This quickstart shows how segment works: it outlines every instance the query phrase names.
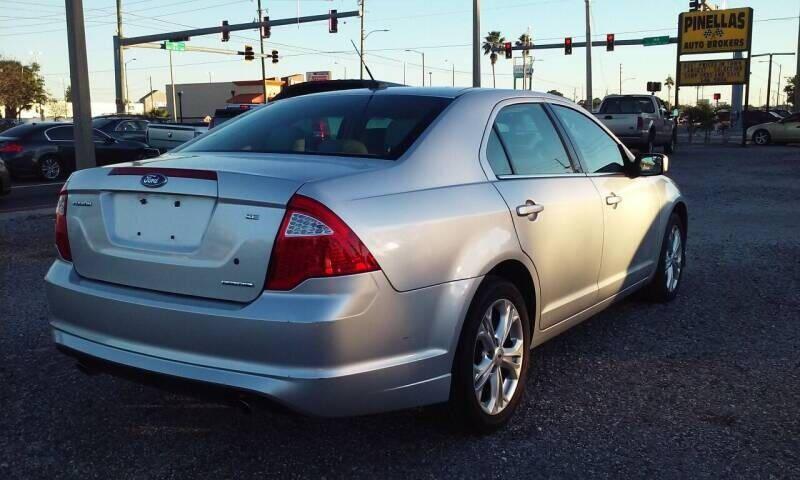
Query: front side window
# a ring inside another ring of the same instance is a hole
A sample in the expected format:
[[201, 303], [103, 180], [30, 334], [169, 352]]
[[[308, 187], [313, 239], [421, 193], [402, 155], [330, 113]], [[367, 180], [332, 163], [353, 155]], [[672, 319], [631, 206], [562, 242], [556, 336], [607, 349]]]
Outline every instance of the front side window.
[[398, 159], [452, 100], [429, 96], [365, 94], [338, 94], [297, 97], [278, 101], [268, 107], [253, 111], [236, 122], [235, 127], [212, 131], [206, 136], [187, 146], [181, 150], [200, 152], [247, 152], [355, 156], [385, 159]]
[[[517, 104], [505, 107], [499, 112], [494, 122], [487, 147], [487, 156], [490, 164], [497, 175], [512, 173], [518, 175], [548, 175], [569, 173], [573, 172], [569, 158], [558, 134], [541, 104]], [[509, 163], [512, 172], [507, 172]]]
[[554, 105], [553, 108], [557, 116], [566, 129], [583, 161], [587, 173], [617, 173], [624, 172], [624, 165], [621, 152], [617, 143], [601, 128], [592, 120], [581, 113], [570, 108]]

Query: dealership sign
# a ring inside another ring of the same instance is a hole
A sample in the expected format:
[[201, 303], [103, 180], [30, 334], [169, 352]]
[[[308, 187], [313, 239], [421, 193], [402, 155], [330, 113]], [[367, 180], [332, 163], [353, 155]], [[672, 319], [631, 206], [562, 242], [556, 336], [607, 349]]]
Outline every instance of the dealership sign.
[[725, 59], [723, 60], [681, 61], [679, 66], [680, 72], [681, 86], [687, 86], [742, 84], [746, 83], [747, 77], [747, 59]]
[[679, 15], [679, 55], [709, 53], [749, 51], [751, 38], [753, 14], [753, 8], [742, 8], [718, 10], [685, 12]]
[[312, 72], [306, 72], [306, 81], [324, 81], [331, 80], [332, 76], [330, 71], [316, 71]]

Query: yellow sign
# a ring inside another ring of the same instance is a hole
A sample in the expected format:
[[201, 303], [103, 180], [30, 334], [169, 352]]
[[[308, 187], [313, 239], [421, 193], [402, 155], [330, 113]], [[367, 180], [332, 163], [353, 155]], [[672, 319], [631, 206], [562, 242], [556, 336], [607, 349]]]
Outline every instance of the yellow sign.
[[709, 53], [744, 51], [749, 50], [752, 27], [753, 8], [742, 8], [706, 11], [684, 12], [679, 15], [679, 55]]
[[742, 84], [746, 83], [747, 59], [726, 59], [724, 60], [712, 60], [680, 62], [679, 67], [679, 86], [723, 85], [734, 84]]

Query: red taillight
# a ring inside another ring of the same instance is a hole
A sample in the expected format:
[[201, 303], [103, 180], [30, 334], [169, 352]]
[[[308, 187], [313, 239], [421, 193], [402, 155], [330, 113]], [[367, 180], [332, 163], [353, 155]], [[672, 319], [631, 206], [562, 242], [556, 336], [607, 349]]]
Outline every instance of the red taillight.
[[67, 211], [68, 196], [65, 185], [62, 189], [59, 195], [56, 210], [55, 231], [56, 247], [61, 257], [65, 260], [72, 261], [71, 251], [67, 229], [67, 221], [66, 217]]
[[9, 142], [0, 146], [0, 153], [10, 153], [14, 154], [23, 152], [23, 147], [20, 143]]
[[644, 126], [644, 122], [642, 117], [637, 117], [637, 130], [643, 130]]
[[334, 213], [316, 200], [300, 195], [295, 195], [290, 199], [273, 248], [265, 286], [266, 290], [291, 290], [308, 278], [340, 276], [379, 270], [380, 268], [373, 256], [353, 231]]

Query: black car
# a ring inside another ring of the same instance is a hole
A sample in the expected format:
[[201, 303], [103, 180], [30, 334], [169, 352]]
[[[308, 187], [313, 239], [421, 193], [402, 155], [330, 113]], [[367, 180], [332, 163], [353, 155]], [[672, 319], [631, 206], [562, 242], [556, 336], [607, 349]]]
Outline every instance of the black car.
[[130, 140], [145, 143], [145, 138], [147, 127], [150, 122], [143, 117], [129, 116], [120, 115], [122, 116], [102, 116], [93, 118], [92, 123], [92, 127], [114, 138], [121, 140]]
[[749, 110], [744, 113], [744, 128], [746, 129], [758, 124], [778, 121], [782, 118], [779, 114], [762, 110]]
[[[75, 169], [75, 153], [72, 124], [64, 123], [43, 122], [20, 125], [0, 134], [0, 160], [3, 160], [13, 177], [38, 176], [47, 180], [53, 180], [61, 177]], [[158, 156], [158, 151], [141, 142], [116, 139], [94, 128], [93, 133], [96, 160], [98, 166], [143, 159]]]
[[235, 107], [220, 109], [215, 110], [214, 114], [208, 128], [213, 129], [243, 113], [247, 112], [252, 108], [246, 107]]
[[0, 119], [0, 132], [7, 130], [15, 126], [20, 123], [13, 119], [1, 118]]
[[0, 196], [6, 195], [10, 193], [11, 187], [11, 183], [10, 174], [3, 161], [0, 159]]

